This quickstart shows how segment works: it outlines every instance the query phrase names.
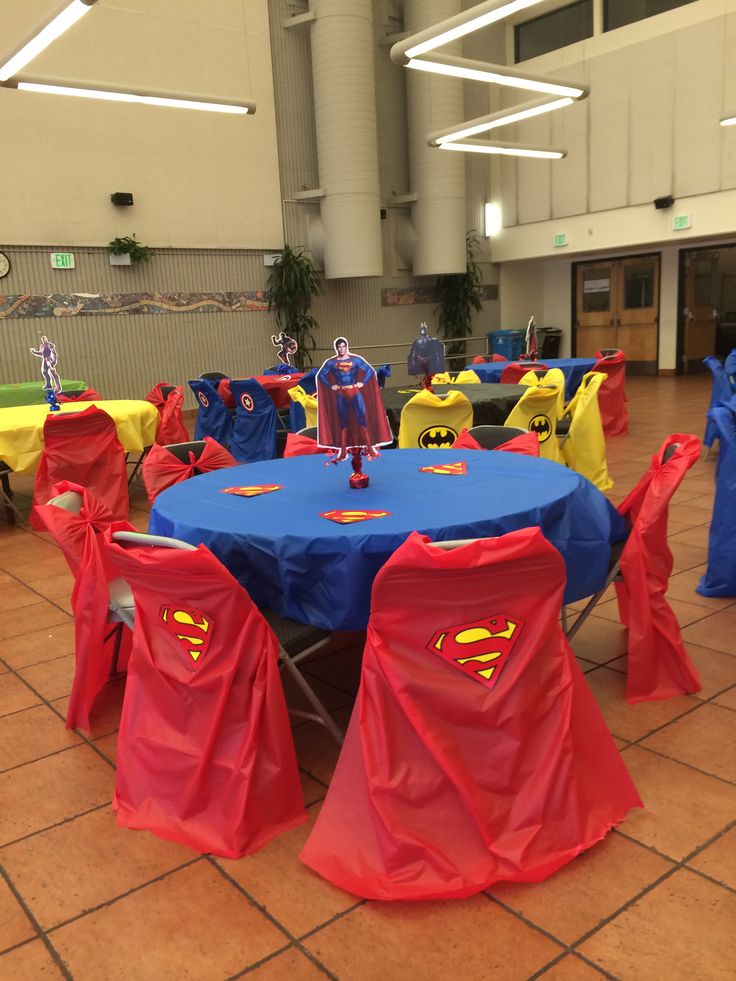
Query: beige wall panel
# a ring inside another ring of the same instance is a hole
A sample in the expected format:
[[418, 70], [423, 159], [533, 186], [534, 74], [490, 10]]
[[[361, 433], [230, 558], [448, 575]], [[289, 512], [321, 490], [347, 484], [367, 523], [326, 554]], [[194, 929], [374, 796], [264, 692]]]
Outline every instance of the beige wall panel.
[[[583, 213], [588, 210], [588, 164], [587, 141], [589, 104], [587, 99], [551, 114], [551, 145], [567, 149], [567, 157], [551, 163], [551, 216], [554, 218]], [[578, 76], [576, 71], [565, 77], [573, 78]]]
[[673, 187], [673, 133], [676, 109], [673, 97], [677, 69], [675, 35], [667, 34], [630, 48], [631, 79], [630, 158], [629, 205], [651, 202], [657, 197], [671, 194]]
[[[548, 220], [551, 216], [551, 165], [548, 161], [525, 158], [518, 158], [518, 220], [520, 224]], [[525, 144], [545, 146], [551, 144], [551, 121], [548, 115], [516, 124], [516, 141]]]
[[588, 98], [590, 115], [589, 140], [590, 190], [589, 194], [590, 210], [595, 211], [625, 206], [628, 200], [629, 128], [630, 71], [628, 50], [594, 59], [590, 64], [590, 81], [591, 93]]
[[[721, 133], [721, 188], [736, 188], [736, 126], [720, 127]], [[736, 60], [732, 57], [726, 57], [724, 67], [723, 101], [719, 114], [719, 118], [727, 115], [736, 115]], [[736, 47], [736, 14], [730, 14], [725, 19], [725, 30], [724, 47], [727, 52], [733, 52]]]

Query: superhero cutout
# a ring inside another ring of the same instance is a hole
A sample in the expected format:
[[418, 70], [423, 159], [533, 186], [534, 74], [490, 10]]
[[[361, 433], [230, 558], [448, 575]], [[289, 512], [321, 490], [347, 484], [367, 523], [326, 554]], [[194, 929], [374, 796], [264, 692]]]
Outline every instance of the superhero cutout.
[[50, 411], [61, 411], [56, 397], [62, 393], [62, 388], [57, 369], [58, 357], [55, 345], [43, 334], [38, 349], [30, 348], [31, 354], [41, 360], [41, 373], [43, 381], [43, 385]]
[[318, 445], [334, 452], [332, 462], [337, 463], [345, 459], [349, 450], [352, 454], [353, 473], [349, 482], [352, 488], [368, 487], [368, 476], [362, 473], [362, 455], [372, 459], [378, 455], [377, 447], [391, 443], [393, 438], [382, 402], [375, 369], [363, 358], [350, 352], [347, 338], [339, 337], [334, 340], [335, 355], [324, 362], [316, 376], [318, 400]]
[[422, 386], [429, 391], [433, 391], [431, 382], [433, 375], [445, 371], [444, 346], [437, 338], [429, 337], [427, 324], [423, 321], [420, 325], [420, 333], [411, 346], [407, 360], [407, 370], [410, 375], [423, 375]]
[[525, 351], [519, 360], [524, 361], [538, 361], [538, 353], [536, 327], [534, 316], [530, 316], [526, 330], [525, 343]]
[[281, 331], [278, 336], [274, 335], [271, 336], [272, 344], [278, 349], [277, 353], [280, 362], [279, 369], [283, 370], [284, 366], [288, 369], [291, 369], [290, 356], [295, 355], [298, 349], [297, 341], [285, 335], [285, 331]]

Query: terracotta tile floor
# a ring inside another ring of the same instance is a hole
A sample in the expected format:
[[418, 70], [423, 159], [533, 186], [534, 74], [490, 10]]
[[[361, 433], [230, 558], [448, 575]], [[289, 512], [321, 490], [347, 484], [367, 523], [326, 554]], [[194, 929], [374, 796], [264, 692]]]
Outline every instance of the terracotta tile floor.
[[[63, 719], [72, 676], [71, 578], [58, 551], [46, 536], [0, 523], [0, 807], [0, 979], [216, 981], [248, 975], [260, 981], [332, 978], [378, 981], [445, 979], [595, 979], [731, 979], [736, 966], [736, 600], [705, 600], [693, 591], [705, 564], [715, 468], [714, 459], [702, 460], [687, 476], [672, 505], [670, 535], [675, 564], [669, 595], [704, 685], [699, 695], [631, 706], [624, 702], [625, 645], [612, 594], [576, 637], [576, 654], [646, 805], [601, 842], [542, 884], [498, 884], [486, 893], [461, 901], [389, 904], [361, 901], [313, 875], [297, 858], [308, 824], [282, 836], [258, 854], [239, 861], [213, 860], [149, 835], [117, 828], [110, 807], [122, 682], [110, 685], [98, 702], [90, 734], [65, 731]], [[616, 483], [610, 497], [618, 502], [637, 480], [666, 433], [702, 432], [710, 382], [696, 379], [629, 379], [631, 433], [609, 441], [609, 468]], [[359, 677], [360, 642], [354, 638], [310, 666], [326, 702], [345, 722]], [[337, 749], [319, 728], [305, 723], [294, 730], [309, 815], [315, 817], [335, 764]], [[134, 496], [136, 526], [146, 528], [146, 500], [139, 489]], [[30, 482], [15, 480], [20, 496]]]

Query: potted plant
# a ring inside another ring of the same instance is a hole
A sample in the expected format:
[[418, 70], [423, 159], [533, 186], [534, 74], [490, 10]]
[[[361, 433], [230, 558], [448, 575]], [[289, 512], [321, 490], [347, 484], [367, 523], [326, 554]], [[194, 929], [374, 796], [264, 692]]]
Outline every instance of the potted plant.
[[300, 369], [312, 364], [312, 353], [316, 346], [314, 333], [319, 327], [318, 321], [309, 313], [312, 298], [323, 292], [313, 261], [301, 248], [293, 249], [287, 244], [271, 269], [267, 281], [269, 293], [269, 310], [275, 310], [278, 327], [297, 343], [298, 349], [295, 355], [296, 366]]
[[109, 259], [111, 265], [128, 265], [135, 263], [149, 261], [153, 251], [150, 247], [144, 245], [137, 241], [134, 232], [133, 236], [117, 237], [108, 243]]
[[[463, 338], [472, 335], [472, 311], [479, 312], [482, 308], [482, 295], [481, 272], [475, 258], [479, 249], [479, 241], [472, 231], [466, 235], [466, 247], [467, 263], [465, 273], [441, 275], [436, 280], [436, 297], [438, 302], [435, 310], [441, 335], [446, 338]], [[446, 345], [446, 356], [465, 355], [465, 344], [462, 340]]]

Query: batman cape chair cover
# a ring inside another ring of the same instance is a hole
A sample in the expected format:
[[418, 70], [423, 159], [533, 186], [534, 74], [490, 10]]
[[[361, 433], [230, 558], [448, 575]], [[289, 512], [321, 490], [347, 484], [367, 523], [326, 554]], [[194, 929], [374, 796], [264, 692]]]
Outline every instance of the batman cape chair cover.
[[291, 401], [289, 424], [291, 431], [295, 432], [306, 427], [316, 427], [318, 415], [317, 398], [315, 394], [308, 393], [301, 384], [289, 389], [288, 393]]
[[251, 462], [275, 459], [277, 450], [277, 429], [282, 426], [273, 401], [264, 388], [255, 378], [237, 380], [231, 380], [231, 390], [236, 406], [236, 416], [234, 430], [230, 448], [233, 455], [239, 462]]
[[454, 384], [480, 384], [480, 379], [476, 372], [471, 369], [465, 369], [458, 372], [455, 377]]
[[231, 453], [210, 437], [206, 437], [201, 441], [203, 445], [198, 453], [192, 449], [188, 449], [186, 462], [177, 455], [167, 446], [154, 445], [147, 455], [142, 465], [142, 476], [148, 499], [151, 504], [162, 491], [175, 484], [186, 480], [196, 475], [238, 465]]
[[[718, 358], [714, 356], [708, 356], [703, 361], [710, 371], [712, 378], [712, 389], [709, 410], [714, 408], [719, 402], [728, 402], [731, 397], [732, 392], [728, 377], [723, 366]], [[710, 448], [717, 437], [715, 423], [708, 413], [703, 443], [706, 447]]]
[[626, 361], [624, 352], [617, 350], [607, 354], [596, 352], [597, 359], [592, 371], [604, 373], [607, 377], [600, 389], [598, 399], [603, 428], [605, 436], [614, 436], [623, 434], [628, 431], [628, 422], [627, 399], [625, 391], [625, 379]]
[[736, 497], [736, 395], [726, 403], [721, 403], [709, 410], [709, 420], [713, 423], [716, 437], [719, 441], [719, 453], [716, 476], [716, 486], [712, 520], [710, 525], [707, 568], [697, 587], [698, 594], [710, 597], [736, 597]]
[[697, 692], [701, 687], [697, 672], [685, 650], [677, 620], [665, 597], [673, 559], [667, 543], [667, 523], [668, 505], [688, 469], [699, 459], [700, 443], [696, 436], [673, 434], [666, 438], [642, 479], [618, 506], [618, 510], [629, 522], [631, 529], [620, 559], [620, 580], [615, 581], [621, 621], [627, 629], [627, 674], [626, 699], [629, 703], [663, 699], [680, 694]]
[[33, 507], [30, 517], [30, 526], [36, 529], [41, 527], [37, 515], [38, 506], [44, 504], [53, 496], [52, 487], [60, 481], [70, 479], [87, 488], [111, 511], [115, 520], [127, 519], [129, 512], [129, 500], [125, 452], [118, 438], [115, 422], [106, 412], [93, 405], [81, 412], [49, 414], [44, 423], [44, 447], [34, 480]]
[[110, 586], [117, 576], [105, 561], [100, 536], [107, 527], [134, 529], [126, 522], [115, 522], [111, 511], [87, 489], [75, 483], [63, 480], [52, 488], [51, 498], [71, 491], [82, 496], [82, 505], [78, 515], [52, 504], [38, 505], [37, 514], [43, 527], [51, 534], [63, 553], [75, 580], [71, 599], [75, 626], [75, 672], [66, 717], [66, 728], [90, 728], [90, 712], [95, 699], [107, 682], [115, 659], [120, 669], [126, 664], [130, 648], [131, 631], [110, 626]]
[[294, 748], [278, 667], [278, 640], [246, 592], [205, 546], [189, 550], [141, 545], [123, 547], [107, 535], [106, 542], [111, 562], [134, 591], [136, 615], [118, 742], [117, 775], [113, 804], [119, 825], [143, 829], [196, 850], [233, 858], [257, 851], [278, 834], [306, 820]]
[[173, 385], [167, 382], [160, 382], [144, 397], [159, 410], [160, 419], [155, 442], [160, 445], [166, 445], [174, 443], [185, 442], [189, 439], [188, 432], [183, 422], [182, 409], [184, 396], [182, 387]]
[[473, 408], [467, 397], [459, 390], [452, 390], [441, 396], [424, 389], [412, 397], [404, 406], [401, 412], [398, 439], [398, 448], [450, 448], [462, 430], [470, 428], [473, 424]]
[[228, 448], [232, 439], [233, 429], [233, 415], [223, 401], [214, 384], [208, 380], [199, 378], [187, 381], [198, 403], [198, 410], [195, 422], [194, 438], [198, 440], [210, 436], [223, 446]]
[[614, 486], [607, 469], [606, 444], [598, 404], [598, 394], [606, 376], [598, 372], [589, 372], [584, 376], [578, 389], [565, 412], [570, 418], [569, 429], [562, 444], [562, 453], [567, 466], [584, 476], [603, 492], [610, 490]]
[[556, 433], [558, 419], [559, 389], [555, 386], [536, 385], [528, 388], [505, 421], [503, 425], [516, 427], [536, 433], [539, 439], [539, 456], [559, 463], [563, 462]]
[[500, 880], [534, 882], [545, 878], [599, 840], [641, 801], [557, 620], [565, 582], [564, 560], [537, 528], [525, 528], [494, 539], [477, 539], [445, 552], [414, 532], [381, 569], [375, 580], [358, 697], [327, 797], [300, 858], [310, 867], [343, 889], [369, 899], [424, 899], [470, 896]]

